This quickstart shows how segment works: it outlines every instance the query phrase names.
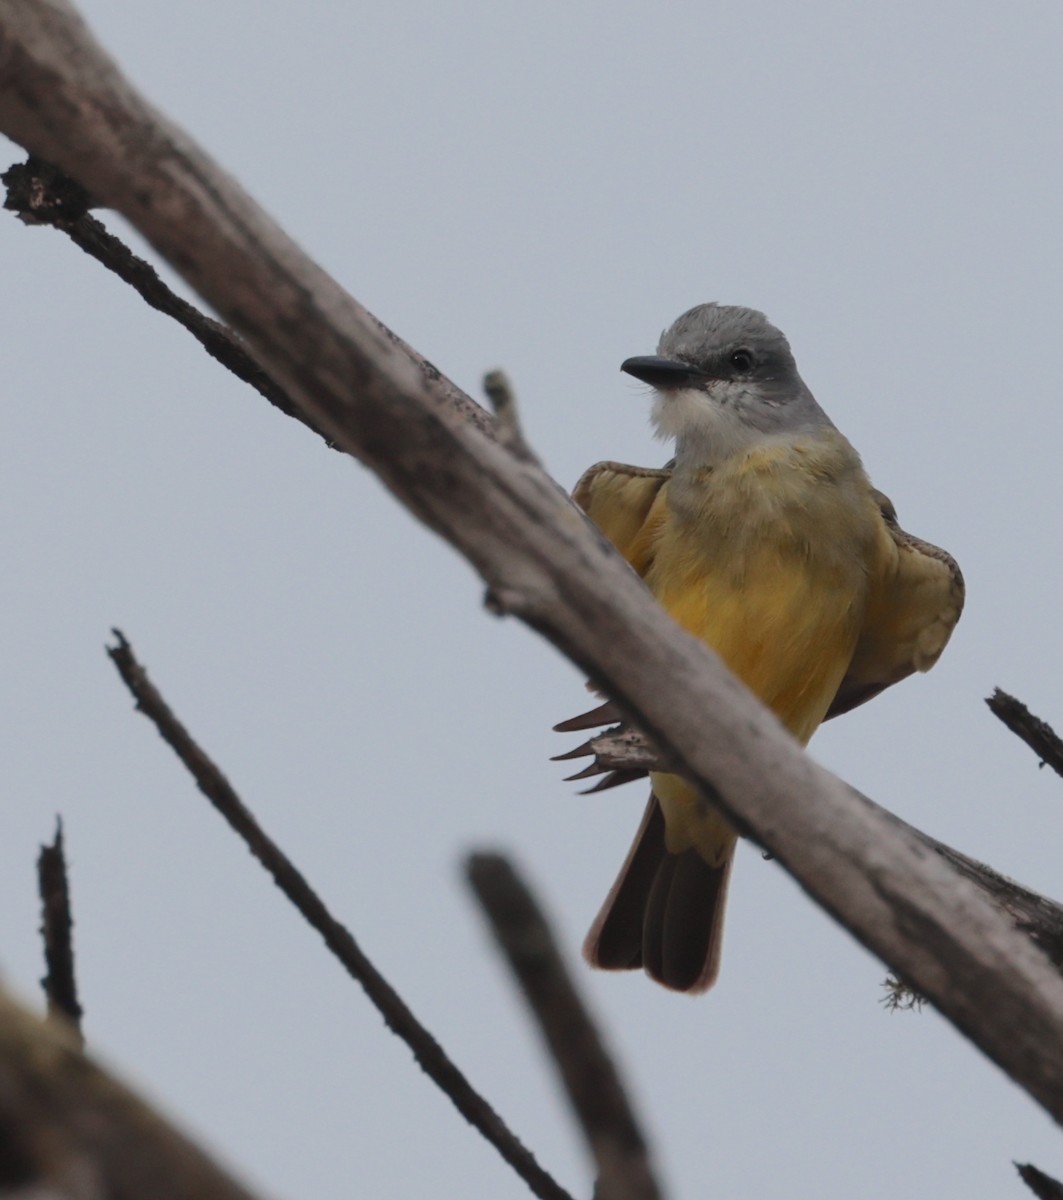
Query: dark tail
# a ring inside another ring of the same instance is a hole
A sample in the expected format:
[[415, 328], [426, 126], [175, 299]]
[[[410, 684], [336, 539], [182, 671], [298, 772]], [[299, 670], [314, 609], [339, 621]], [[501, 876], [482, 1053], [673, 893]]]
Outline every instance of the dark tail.
[[626, 860], [584, 943], [584, 955], [593, 966], [613, 970], [643, 968], [651, 978], [674, 990], [692, 993], [703, 992], [713, 985], [718, 975], [727, 887], [734, 855], [732, 850], [720, 866], [711, 866], [693, 848], [673, 855], [665, 847], [665, 821], [658, 801], [652, 793], [644, 817]]

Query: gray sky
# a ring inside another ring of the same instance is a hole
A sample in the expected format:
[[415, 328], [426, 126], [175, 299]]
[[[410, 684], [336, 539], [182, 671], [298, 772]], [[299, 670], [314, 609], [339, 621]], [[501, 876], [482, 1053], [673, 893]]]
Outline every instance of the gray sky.
[[[656, 465], [668, 454], [648, 433], [646, 390], [617, 372], [688, 305], [711, 299], [760, 307], [788, 333], [804, 377], [914, 532], [950, 548], [966, 573], [969, 606], [941, 665], [819, 733], [813, 755], [908, 820], [1033, 887], [1060, 895], [1063, 789], [988, 713], [981, 699], [1000, 684], [1063, 725], [1059, 686], [1060, 193], [1061, 13], [1058, 3], [713, 3], [366, 4], [86, 0], [80, 10], [139, 86], [200, 141], [361, 301], [469, 391], [497, 364], [515, 381], [530, 439], [562, 483], [601, 457]], [[0, 219], [4, 352], [2, 714], [7, 798], [0, 841], [0, 961], [7, 981], [34, 1002], [41, 968], [32, 860], [61, 810], [72, 864], [79, 972], [91, 1046], [264, 1192], [279, 1197], [524, 1196], [524, 1188], [448, 1106], [212, 812], [129, 701], [102, 650], [112, 624], [121, 626], [178, 712], [414, 1008], [552, 1172], [579, 1195], [589, 1195], [588, 1168], [539, 1047], [460, 881], [458, 861], [471, 847], [500, 846], [519, 857], [574, 953], [620, 862], [645, 800], [642, 785], [583, 799], [547, 758], [572, 744], [548, 730], [585, 703], [579, 673], [519, 624], [488, 617], [473, 572], [394, 503], [374, 478], [271, 409], [59, 235]], [[743, 846], [735, 872], [720, 984], [694, 1001], [631, 977], [578, 974], [622, 1057], [676, 1197], [1023, 1196], [1013, 1158], [1063, 1175], [1063, 1153], [1050, 1120], [935, 1014], [887, 1016], [878, 1002], [884, 971], [754, 850]]]

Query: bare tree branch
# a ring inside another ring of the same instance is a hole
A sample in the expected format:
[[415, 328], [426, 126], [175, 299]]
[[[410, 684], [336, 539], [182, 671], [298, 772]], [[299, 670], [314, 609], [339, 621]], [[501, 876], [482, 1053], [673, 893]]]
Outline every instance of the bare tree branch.
[[1031, 1164], [1021, 1164], [1015, 1163], [1016, 1167], [1022, 1179], [1039, 1200], [1063, 1200], [1063, 1185]]
[[112, 1200], [150, 1197], [154, 1200], [255, 1200], [247, 1192], [139, 1098], [83, 1055], [68, 1024], [39, 1020], [0, 991], [0, 1200]]
[[464, 554], [483, 577], [496, 603], [551, 640], [614, 699], [627, 722], [644, 731], [673, 770], [684, 775], [744, 834], [772, 853], [817, 902], [935, 1006], [1059, 1120], [1063, 1120], [1063, 981], [1050, 963], [970, 882], [893, 818], [810, 760], [770, 712], [724, 669], [716, 655], [674, 623], [611, 547], [579, 516], [557, 485], [533, 464], [517, 460], [469, 418], [479, 407], [381, 325], [307, 257], [194, 143], [143, 100], [94, 41], [67, 0], [8, 0], [0, 11], [0, 131], [78, 179], [94, 197], [122, 212], [242, 336], [255, 355], [333, 442], [371, 467], [412, 512]]
[[80, 248], [136, 290], [148, 305], [185, 328], [214, 359], [248, 384], [283, 413], [307, 425], [314, 433], [323, 436], [310, 419], [300, 412], [288, 393], [262, 368], [231, 329], [204, 314], [175, 293], [148, 262], [138, 256], [87, 211], [89, 200], [86, 191], [51, 165], [31, 156], [27, 163], [13, 165], [0, 178], [9, 190], [4, 206], [31, 223], [51, 225], [65, 233]]
[[1022, 702], [997, 687], [986, 702], [992, 712], [1039, 756], [1042, 765], [1049, 765], [1058, 774], [1063, 776], [1063, 741], [1047, 723], [1034, 716]]
[[47, 972], [41, 982], [46, 994], [49, 1014], [65, 1018], [78, 1045], [83, 1046], [83, 1037], [80, 1024], [83, 1013], [77, 994], [72, 934], [73, 922], [71, 913], [62, 824], [59, 818], [53, 843], [41, 847], [37, 863], [39, 892], [42, 904], [42, 931]]
[[308, 923], [322, 936], [329, 950], [364, 991], [392, 1031], [405, 1042], [424, 1071], [449, 1098], [466, 1120], [486, 1138], [536, 1195], [544, 1200], [572, 1200], [541, 1166], [468, 1080], [362, 951], [349, 931], [336, 920], [299, 870], [261, 828], [223, 774], [180, 723], [149, 679], [121, 631], [113, 630], [118, 643], [107, 651], [137, 705], [191, 774], [197, 786], [241, 839]]
[[548, 923], [536, 899], [509, 860], [498, 854], [476, 853], [466, 860], [466, 876], [489, 921], [496, 941], [516, 977], [551, 1054], [597, 1166], [596, 1200], [659, 1200], [661, 1192], [651, 1168], [647, 1144], [617, 1068], [564, 963]]

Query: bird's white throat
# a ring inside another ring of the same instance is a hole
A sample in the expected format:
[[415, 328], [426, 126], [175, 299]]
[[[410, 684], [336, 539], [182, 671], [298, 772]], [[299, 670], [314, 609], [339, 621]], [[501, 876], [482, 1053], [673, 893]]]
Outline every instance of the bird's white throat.
[[651, 412], [651, 421], [658, 439], [676, 442], [677, 455], [684, 458], [691, 457], [703, 462], [718, 462], [765, 440], [765, 433], [749, 420], [746, 414], [746, 407], [752, 397], [749, 385], [739, 381], [721, 381], [713, 386], [712, 392], [691, 388], [656, 392]]

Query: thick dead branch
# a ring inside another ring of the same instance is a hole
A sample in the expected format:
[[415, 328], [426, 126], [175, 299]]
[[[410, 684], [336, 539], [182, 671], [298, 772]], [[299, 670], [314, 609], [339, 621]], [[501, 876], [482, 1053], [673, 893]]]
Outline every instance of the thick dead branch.
[[1015, 1163], [1016, 1167], [1022, 1179], [1039, 1200], [1063, 1200], [1063, 1185], [1037, 1168], [1030, 1164], [1021, 1164]]
[[618, 1070], [565, 965], [547, 921], [536, 899], [509, 860], [498, 854], [479, 853], [468, 856], [466, 875], [491, 925], [496, 940], [519, 983], [553, 1059], [597, 1166], [596, 1200], [657, 1200], [662, 1195], [651, 1169], [647, 1145]]
[[183, 727], [149, 679], [124, 636], [116, 630], [117, 645], [107, 651], [140, 711], [149, 719], [192, 776], [200, 790], [270, 874], [276, 884], [325, 943], [350, 976], [360, 984], [391, 1030], [405, 1042], [424, 1071], [450, 1099], [460, 1113], [494, 1146], [535, 1195], [547, 1200], [572, 1200], [568, 1193], [553, 1180], [471, 1084], [359, 947], [350, 932], [336, 920], [302, 874], [259, 825], [220, 770]]
[[305, 255], [193, 142], [146, 103], [96, 44], [67, 0], [7, 0], [0, 11], [0, 131], [78, 179], [101, 202], [120, 210], [240, 334], [256, 356], [333, 442], [371, 467], [412, 512], [464, 554], [481, 574], [496, 602], [551, 640], [616, 701], [626, 721], [645, 731], [670, 767], [693, 781], [739, 830], [771, 852], [817, 902], [933, 1004], [1054, 1115], [1063, 1122], [1063, 981], [1049, 961], [962, 875], [891, 817], [809, 759], [777, 720], [700, 644], [672, 621], [606, 541], [594, 533], [553, 481], [485, 436], [468, 414], [482, 411], [373, 318]]
[[194, 1145], [170, 1127], [161, 1116], [83, 1055], [67, 1023], [38, 1020], [0, 991], [0, 1200], [94, 1200], [149, 1197], [153, 1200], [254, 1200], [251, 1194], [238, 1185]]
[[1058, 774], [1063, 776], [1063, 741], [1048, 724], [1032, 714], [1022, 702], [997, 687], [986, 702], [992, 712], [1039, 756], [1042, 765], [1049, 765]]
[[49, 1014], [62, 1017], [69, 1022], [74, 1039], [81, 1047], [83, 1040], [80, 1024], [83, 1012], [77, 996], [72, 933], [73, 926], [61, 820], [58, 820], [53, 844], [41, 847], [37, 863], [39, 892], [42, 904], [42, 931], [46, 964], [46, 972], [42, 985], [46, 994]]

